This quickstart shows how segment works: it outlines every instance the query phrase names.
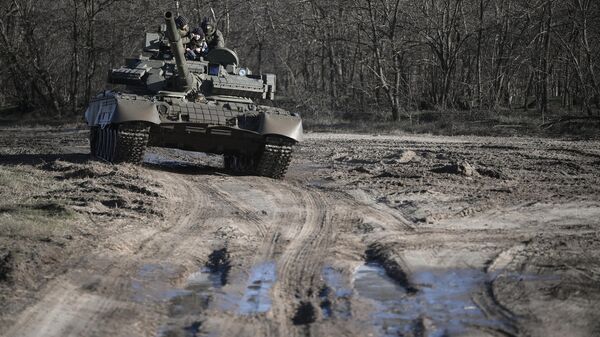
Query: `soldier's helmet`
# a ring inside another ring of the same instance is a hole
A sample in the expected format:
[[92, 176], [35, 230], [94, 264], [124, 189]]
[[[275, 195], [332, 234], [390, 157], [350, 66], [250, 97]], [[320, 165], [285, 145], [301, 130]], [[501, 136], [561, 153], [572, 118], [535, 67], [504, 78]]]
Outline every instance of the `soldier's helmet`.
[[204, 34], [203, 29], [199, 27], [192, 29], [192, 33], [194, 33], [194, 34], [203, 36]]
[[176, 25], [178, 29], [183, 29], [187, 24], [188, 26], [188, 22], [186, 18], [182, 16], [178, 16], [175, 20]]
[[210, 35], [214, 34], [215, 30], [215, 26], [212, 21], [208, 18], [204, 18], [201, 24], [201, 28], [203, 32], [206, 36], [210, 36]]

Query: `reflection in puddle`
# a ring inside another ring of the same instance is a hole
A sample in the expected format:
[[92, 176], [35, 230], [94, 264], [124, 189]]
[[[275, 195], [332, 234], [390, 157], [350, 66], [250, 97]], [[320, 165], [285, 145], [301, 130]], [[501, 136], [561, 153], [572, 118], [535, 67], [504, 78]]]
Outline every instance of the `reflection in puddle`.
[[375, 311], [372, 316], [374, 325], [386, 336], [396, 336], [409, 333], [414, 330], [416, 322], [425, 317], [430, 323], [430, 336], [461, 335], [468, 331], [470, 327], [476, 326], [502, 329], [503, 323], [496, 320], [489, 319], [473, 301], [471, 295], [484, 287], [487, 280], [486, 274], [481, 271], [464, 269], [446, 270], [430, 270], [418, 271], [411, 274], [411, 280], [417, 287], [419, 291], [413, 294], [407, 294], [406, 290], [400, 286], [389, 277], [382, 266], [377, 263], [369, 263], [356, 269], [354, 280], [354, 286], [358, 295], [373, 300]]
[[173, 290], [170, 299], [171, 304], [169, 310], [169, 320], [160, 330], [158, 336], [164, 337], [177, 336], [197, 336], [200, 330], [201, 323], [195, 320], [210, 307], [213, 295], [220, 290], [222, 286], [222, 275], [220, 271], [213, 272], [206, 267], [192, 274], [187, 279], [185, 289]]
[[263, 313], [269, 311], [271, 307], [270, 289], [271, 289], [276, 279], [276, 266], [274, 262], [265, 262], [254, 267], [251, 271], [247, 286], [239, 306], [239, 313], [246, 315], [257, 313]]
[[326, 286], [320, 291], [319, 296], [321, 300], [320, 306], [325, 319], [335, 317], [333, 318], [347, 319], [351, 317], [351, 312], [350, 299], [352, 295], [352, 290], [350, 286], [345, 283], [342, 273], [330, 267], [324, 267], [322, 273]]

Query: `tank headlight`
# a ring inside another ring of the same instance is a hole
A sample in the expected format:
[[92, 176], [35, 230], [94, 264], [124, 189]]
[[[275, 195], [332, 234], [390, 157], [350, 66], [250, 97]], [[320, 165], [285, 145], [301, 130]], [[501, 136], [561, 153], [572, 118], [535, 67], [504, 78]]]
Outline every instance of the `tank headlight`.
[[241, 76], [246, 76], [248, 73], [248, 69], [246, 68], [240, 68], [238, 74]]

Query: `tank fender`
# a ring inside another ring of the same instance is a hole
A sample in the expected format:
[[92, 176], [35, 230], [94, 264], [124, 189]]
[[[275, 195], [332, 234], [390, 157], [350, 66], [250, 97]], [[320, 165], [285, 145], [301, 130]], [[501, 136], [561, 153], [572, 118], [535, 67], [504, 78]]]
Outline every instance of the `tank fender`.
[[262, 136], [271, 135], [276, 135], [288, 137], [298, 142], [302, 140], [303, 132], [302, 120], [299, 117], [293, 116], [266, 112], [261, 114], [259, 132]]
[[156, 124], [160, 124], [160, 119], [156, 104], [149, 100], [141, 98], [131, 99], [125, 99], [112, 96], [108, 96], [95, 99], [91, 101], [85, 113], [86, 120], [89, 126], [104, 126], [108, 124], [117, 124], [127, 122], [141, 121]]

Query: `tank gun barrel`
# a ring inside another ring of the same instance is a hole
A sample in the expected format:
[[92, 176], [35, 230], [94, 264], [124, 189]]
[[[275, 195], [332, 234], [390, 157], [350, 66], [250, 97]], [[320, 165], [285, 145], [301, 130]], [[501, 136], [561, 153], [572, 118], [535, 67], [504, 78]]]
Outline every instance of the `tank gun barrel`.
[[185, 58], [185, 51], [181, 37], [178, 31], [173, 13], [169, 11], [164, 14], [167, 27], [167, 37], [169, 41], [171, 49], [176, 61], [178, 74], [177, 82], [178, 89], [182, 91], [189, 91], [193, 86], [193, 78], [190, 73]]

